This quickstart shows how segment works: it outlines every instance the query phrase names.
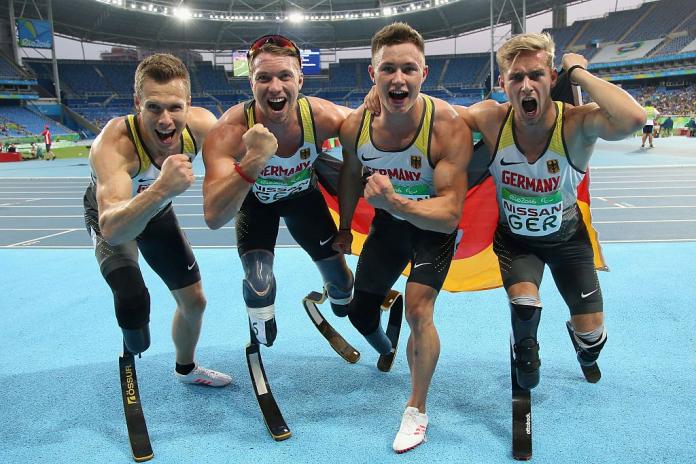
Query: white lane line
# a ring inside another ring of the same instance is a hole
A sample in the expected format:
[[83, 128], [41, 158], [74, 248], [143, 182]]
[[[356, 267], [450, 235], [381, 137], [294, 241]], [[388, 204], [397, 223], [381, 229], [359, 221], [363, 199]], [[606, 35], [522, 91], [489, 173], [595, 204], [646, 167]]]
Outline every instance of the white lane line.
[[[646, 184], [665, 183], [667, 180], [642, 180], [620, 181], [600, 181], [592, 179], [590, 181], [591, 184]], [[677, 179], [669, 180], [670, 183], [689, 182], [694, 182], [693, 178], [689, 179]]]
[[[81, 203], [77, 204], [67, 205], [20, 205], [4, 204], [0, 204], [0, 207], [15, 208], [82, 208], [85, 206]], [[183, 206], [196, 206], [200, 207], [203, 206], [202, 203], [174, 203], [174, 207]], [[32, 201], [31, 199], [27, 201]]]
[[691, 238], [687, 238], [665, 239], [649, 239], [627, 240], [600, 240], [600, 244], [617, 243], [643, 243], [676, 242], [696, 242], [696, 236]]
[[[673, 243], [696, 242], [696, 237], [692, 237], [690, 238], [662, 239], [648, 239], [626, 240], [600, 240], [601, 245], [610, 244], [646, 243]], [[28, 246], [24, 248], [41, 249], [91, 249], [94, 247], [86, 245], [67, 246], [58, 246], [40, 245], [38, 246]], [[192, 249], [236, 249], [237, 245], [192, 245]], [[276, 245], [275, 248], [300, 248], [299, 245]], [[0, 249], [18, 249], [16, 247], [5, 245], [0, 245]]]
[[[83, 215], [0, 215], [0, 218], [83, 218]], [[176, 213], [177, 217], [203, 217], [203, 213]]]
[[35, 238], [12, 244], [7, 246], [8, 248], [31, 244], [36, 243], [44, 239], [62, 235], [76, 231], [81, 229], [68, 229], [57, 233], [44, 236]]
[[[0, 228], [0, 232], [5, 231], [62, 231], [67, 229], [64, 227], [62, 228]], [[207, 227], [197, 226], [190, 227], [181, 227], [182, 230], [211, 230]], [[215, 230], [235, 230], [237, 226], [225, 226]], [[287, 229], [287, 226], [283, 225], [279, 225], [279, 229]], [[84, 230], [82, 229], [73, 229], [76, 230]]]
[[696, 194], [685, 194], [681, 195], [632, 195], [610, 196], [604, 195], [591, 198], [593, 199], [597, 198], [601, 200], [606, 201], [606, 199], [611, 199], [634, 198], [673, 198], [692, 197], [696, 197]]
[[[632, 178], [639, 179], [643, 179], [646, 177], [644, 175], [634, 174], [618, 175], [620, 174], [607, 174], [604, 173], [593, 176], [591, 174], [591, 180], [598, 179], [606, 180], [607, 179], [616, 179], [623, 178], [627, 179]], [[649, 178], [656, 179], [664, 179], [686, 177], [693, 177], [694, 173], [683, 173], [675, 172], [673, 173], [665, 173], [662, 175], [659, 174], [655, 175], [651, 174]], [[681, 172], [683, 170], [678, 170]]]
[[633, 166], [629, 165], [609, 166], [591, 166], [591, 171], [598, 170], [605, 171], [603, 170], [622, 169], [626, 169], [630, 170], [639, 169], [654, 169], [691, 168], [696, 168], [696, 164], [668, 164], [664, 165], [647, 165]]
[[[591, 192], [596, 193], [598, 191], [621, 190], [639, 190], [641, 191], [652, 190], [681, 189], [689, 189], [689, 191], [694, 190], [687, 186], [656, 186], [652, 187], [644, 186], [642, 187], [606, 187], [590, 188]], [[696, 188], [696, 185], [693, 187]]]
[[623, 209], [656, 209], [667, 208], [672, 209], [679, 208], [683, 209], [684, 208], [696, 208], [696, 205], [679, 205], [657, 206], [627, 206], [623, 204], [616, 203], [616, 206], [600, 207], [592, 207], [591, 209], [592, 211], [597, 210]]
[[[59, 246], [53, 245], [41, 245], [37, 246], [27, 246], [27, 248], [40, 249], [92, 249], [94, 246], [86, 245], [63, 245]], [[237, 245], [192, 245], [192, 248], [197, 249], [233, 249], [237, 248]], [[300, 248], [300, 245], [291, 244], [285, 245], [277, 244], [274, 248]], [[18, 249], [13, 245], [0, 245], [0, 249]]]
[[597, 221], [593, 220], [592, 224], [616, 224], [639, 223], [655, 224], [660, 223], [677, 223], [692, 222], [696, 222], [696, 219], [666, 219], [662, 220], [635, 220], [613, 221]]

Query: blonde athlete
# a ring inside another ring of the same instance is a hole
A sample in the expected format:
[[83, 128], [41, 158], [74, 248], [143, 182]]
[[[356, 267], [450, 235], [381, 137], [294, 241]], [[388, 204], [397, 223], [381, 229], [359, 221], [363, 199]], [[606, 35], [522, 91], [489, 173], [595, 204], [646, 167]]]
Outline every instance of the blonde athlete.
[[491, 154], [489, 170], [495, 181], [500, 213], [494, 244], [511, 309], [516, 369], [519, 385], [529, 390], [539, 384], [539, 363], [537, 330], [542, 308], [539, 292], [544, 266], [548, 265], [557, 286], [570, 310], [571, 317], [568, 327], [578, 346], [578, 361], [586, 368], [595, 368], [596, 376], [591, 381], [600, 380], [596, 361], [606, 341], [603, 313], [603, 301], [587, 231], [577, 204], [577, 189], [585, 173], [597, 139], [620, 140], [630, 135], [645, 124], [646, 112], [626, 91], [587, 72], [587, 59], [572, 52], [563, 56], [562, 64], [573, 84], [581, 86], [594, 102], [576, 107], [551, 100], [550, 92], [558, 77], [554, 67], [554, 42], [547, 34], [521, 34], [507, 41], [496, 53], [500, 74], [499, 82], [509, 101], [502, 104], [487, 100], [466, 108], [459, 108], [460, 114], [472, 130], [480, 132]]

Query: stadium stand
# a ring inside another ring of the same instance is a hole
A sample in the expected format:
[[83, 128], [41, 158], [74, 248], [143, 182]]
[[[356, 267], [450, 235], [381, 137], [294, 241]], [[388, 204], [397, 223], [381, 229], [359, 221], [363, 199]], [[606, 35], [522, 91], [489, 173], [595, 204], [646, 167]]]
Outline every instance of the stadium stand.
[[[560, 65], [563, 52], [570, 51], [581, 54], [590, 61], [606, 44], [665, 38], [638, 62], [610, 64], [592, 63], [592, 69], [601, 74], [621, 77], [644, 72], [671, 74], [696, 67], [695, 58], [681, 59], [680, 51], [696, 39], [696, 11], [692, 8], [694, 0], [662, 0], [655, 2], [646, 2], [636, 8], [612, 12], [600, 18], [579, 20], [566, 27], [545, 29], [556, 41], [556, 65]], [[59, 60], [61, 87], [65, 95], [64, 104], [101, 128], [112, 117], [132, 112], [132, 77], [137, 65], [135, 61]], [[490, 55], [486, 53], [457, 55], [428, 56], [429, 74], [423, 88], [424, 92], [457, 104], [470, 105], [484, 98], [490, 66]], [[367, 70], [369, 58], [350, 58], [333, 63], [319, 76], [305, 76], [302, 93], [327, 99], [351, 107], [359, 106], [371, 85]], [[195, 61], [189, 65], [191, 77], [193, 105], [205, 107], [218, 116], [229, 107], [251, 97], [248, 78], [231, 76], [224, 68], [207, 61]], [[671, 112], [692, 113], [695, 109], [693, 76], [682, 80], [662, 80], [658, 86], [654, 80], [643, 80], [649, 84], [631, 83], [627, 85], [638, 99], [645, 99], [652, 93], [663, 108]], [[53, 94], [52, 68], [49, 60], [26, 59], [25, 64], [47, 94]], [[43, 126], [46, 118], [28, 110], [18, 113], [30, 119], [37, 118], [40, 122], [26, 121], [14, 113], [8, 115], [2, 106], [0, 121], [8, 121], [13, 131], [32, 132], [32, 127]], [[0, 55], [0, 76], [16, 76], [18, 69]]]

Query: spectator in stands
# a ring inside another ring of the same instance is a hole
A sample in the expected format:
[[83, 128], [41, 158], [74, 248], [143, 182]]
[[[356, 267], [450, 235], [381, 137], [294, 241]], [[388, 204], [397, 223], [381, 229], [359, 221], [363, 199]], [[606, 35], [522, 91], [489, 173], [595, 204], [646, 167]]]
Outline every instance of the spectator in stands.
[[210, 128], [217, 120], [208, 110], [191, 106], [190, 80], [188, 71], [180, 59], [168, 54], [154, 54], [142, 61], [135, 72], [134, 101], [138, 113], [112, 119], [101, 132], [90, 149], [92, 180], [84, 195], [85, 222], [95, 247], [95, 254], [102, 276], [112, 290], [117, 322], [123, 333], [124, 351], [136, 354], [144, 352], [149, 347], [150, 296], [138, 264], [139, 251], [168, 287], [176, 303], [171, 332], [175, 348], [175, 375], [179, 382], [220, 387], [229, 384], [232, 379], [225, 374], [201, 367], [194, 358], [206, 303], [197, 262], [190, 245], [180, 227], [172, 205], [172, 200], [190, 187], [194, 180], [192, 161]]
[[646, 111], [647, 117], [646, 123], [643, 128], [642, 141], [641, 148], [645, 147], [646, 138], [649, 142], [649, 147], [652, 148], [654, 147], [653, 142], [653, 132], [655, 120], [660, 113], [657, 110], [652, 104], [651, 101], [646, 101], [643, 108]]
[[689, 130], [689, 137], [693, 137], [696, 136], [696, 122], [693, 115], [687, 123], [686, 126]]
[[50, 129], [48, 125], [45, 125], [45, 127], [41, 134], [44, 138], [45, 145], [46, 149], [45, 159], [50, 161], [55, 159], [56, 157], [55, 153], [52, 152], [51, 147], [52, 142]]
[[660, 133], [661, 137], [668, 137], [672, 135], [673, 126], [674, 122], [671, 116], [669, 116], [662, 122], [661, 127], [661, 131]]

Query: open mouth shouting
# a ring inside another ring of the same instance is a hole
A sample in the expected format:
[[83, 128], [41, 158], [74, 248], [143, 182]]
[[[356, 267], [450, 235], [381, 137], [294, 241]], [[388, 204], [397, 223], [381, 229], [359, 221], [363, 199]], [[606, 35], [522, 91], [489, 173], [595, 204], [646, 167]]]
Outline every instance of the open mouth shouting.
[[390, 98], [391, 99], [396, 101], [397, 102], [401, 102], [407, 98], [409, 94], [408, 91], [402, 90], [390, 90], [388, 94]]
[[267, 102], [269, 106], [272, 110], [277, 112], [282, 111], [287, 103], [287, 99], [284, 97], [277, 97], [275, 98], [271, 98], [267, 100]]
[[528, 96], [527, 97], [523, 97], [521, 102], [522, 108], [526, 116], [531, 118], [537, 116], [538, 104], [537, 100], [534, 97]]
[[164, 131], [156, 128], [155, 132], [161, 144], [170, 145], [174, 140], [174, 135], [176, 131], [176, 129], [175, 128], [168, 131]]

